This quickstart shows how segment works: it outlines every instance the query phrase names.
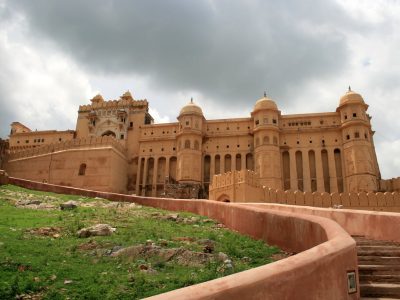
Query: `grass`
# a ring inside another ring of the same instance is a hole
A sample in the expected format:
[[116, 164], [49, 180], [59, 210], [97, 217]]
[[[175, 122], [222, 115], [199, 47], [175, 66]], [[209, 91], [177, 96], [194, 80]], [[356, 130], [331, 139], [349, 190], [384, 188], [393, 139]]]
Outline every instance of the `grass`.
[[[0, 299], [13, 299], [24, 294], [35, 295], [42, 299], [137, 299], [161, 293], [213, 279], [269, 263], [273, 254], [278, 253], [279, 249], [218, 226], [215, 221], [188, 213], [179, 213], [179, 222], [164, 218], [172, 212], [137, 205], [131, 206], [127, 204], [120, 206], [103, 199], [92, 199], [86, 197], [39, 192], [8, 185], [0, 187]], [[186, 265], [174, 260], [168, 261], [157, 256], [129, 258], [113, 257], [105, 254], [116, 246], [125, 247], [149, 243], [165, 248], [181, 248], [202, 253], [204, 246], [197, 241], [208, 240], [213, 241], [215, 258], [219, 252], [225, 253], [232, 261], [233, 268], [224, 268], [224, 262], [215, 259], [201, 265]], [[106, 223], [118, 229], [110, 236], [99, 236], [87, 238], [77, 238], [76, 231], [98, 223]], [[22, 199], [36, 199], [53, 205], [58, 209], [42, 210], [16, 207], [15, 202]], [[97, 206], [89, 207], [80, 206], [74, 210], [58, 210], [59, 204], [68, 200], [73, 200], [84, 204], [97, 203]], [[59, 236], [45, 236], [33, 234], [31, 230], [43, 227], [54, 227], [60, 231]], [[83, 250], [81, 246], [90, 242], [97, 245], [95, 249]], [[140, 270], [144, 264], [155, 272], [144, 272]]]

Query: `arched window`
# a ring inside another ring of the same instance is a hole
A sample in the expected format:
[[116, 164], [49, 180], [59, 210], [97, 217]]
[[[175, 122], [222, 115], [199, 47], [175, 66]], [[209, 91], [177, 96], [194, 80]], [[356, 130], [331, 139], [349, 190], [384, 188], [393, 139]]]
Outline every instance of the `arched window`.
[[194, 148], [195, 150], [199, 150], [199, 142], [196, 140], [194, 143]]
[[86, 166], [87, 167], [85, 163], [84, 163], [82, 164], [81, 164], [79, 168], [79, 172], [78, 175], [81, 176], [85, 175], [86, 170]]
[[274, 136], [273, 139], [273, 144], [276, 145], [278, 144], [278, 140], [276, 136]]
[[185, 149], [190, 149], [190, 140], [185, 140]]
[[270, 139], [269, 136], [264, 136], [263, 140], [263, 144], [269, 144], [270, 143]]

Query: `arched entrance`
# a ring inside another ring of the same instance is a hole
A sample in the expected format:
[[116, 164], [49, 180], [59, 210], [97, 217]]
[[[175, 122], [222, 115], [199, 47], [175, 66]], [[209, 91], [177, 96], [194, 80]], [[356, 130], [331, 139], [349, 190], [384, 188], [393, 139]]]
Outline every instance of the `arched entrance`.
[[105, 131], [102, 135], [103, 136], [111, 136], [115, 138], [116, 138], [116, 134], [112, 131], [110, 130]]
[[225, 194], [221, 195], [220, 195], [217, 200], [217, 201], [222, 202], [230, 202], [229, 196]]

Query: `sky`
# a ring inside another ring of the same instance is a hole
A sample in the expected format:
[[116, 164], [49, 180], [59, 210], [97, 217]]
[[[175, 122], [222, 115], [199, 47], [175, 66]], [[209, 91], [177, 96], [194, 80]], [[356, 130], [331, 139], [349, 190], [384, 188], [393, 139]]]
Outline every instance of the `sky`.
[[382, 177], [389, 178], [400, 176], [400, 24], [400, 1], [396, 0], [275, 0], [198, 0], [194, 1], [174, 0], [0, 0], [0, 137], [7, 138], [10, 122], [19, 121], [34, 130], [56, 129], [60, 130], [75, 129], [78, 106], [89, 102], [94, 95], [101, 93], [105, 99], [116, 99], [129, 89], [135, 99], [147, 99], [150, 103], [150, 112], [157, 122], [175, 122], [180, 108], [192, 98], [201, 107], [207, 119], [248, 117], [256, 101], [266, 92], [277, 104], [283, 114], [335, 111], [341, 97], [350, 85], [369, 105], [368, 111], [372, 118], [375, 144]]

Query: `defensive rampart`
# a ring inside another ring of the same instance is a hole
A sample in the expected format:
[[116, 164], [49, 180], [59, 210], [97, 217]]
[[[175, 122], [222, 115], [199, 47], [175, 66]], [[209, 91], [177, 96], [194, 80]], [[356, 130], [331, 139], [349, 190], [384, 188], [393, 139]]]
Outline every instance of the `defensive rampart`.
[[235, 171], [220, 175], [214, 176], [212, 184], [210, 188], [210, 199], [221, 201], [240, 202], [250, 202], [275, 203], [293, 205], [320, 207], [336, 207], [353, 209], [400, 212], [400, 193], [396, 192], [371, 192], [367, 193], [363, 192], [357, 193], [353, 192], [349, 193], [327, 193], [313, 192], [289, 191], [276, 190], [258, 185], [256, 175], [253, 171]]
[[77, 139], [46, 145], [40, 147], [32, 148], [21, 150], [10, 151], [8, 158], [8, 162], [17, 159], [31, 157], [66, 150], [88, 148], [97, 148], [103, 146], [111, 146], [116, 149], [123, 154], [126, 153], [124, 146], [119, 143], [116, 139], [110, 136], [104, 136], [100, 137], [94, 137]]
[[75, 194], [93, 197], [100, 197], [112, 200], [134, 202], [150, 206], [177, 211], [187, 211], [210, 217], [223, 223], [229, 228], [262, 240], [297, 254], [281, 261], [200, 284], [180, 289], [152, 297], [152, 299], [324, 299], [359, 299], [359, 292], [348, 294], [347, 272], [355, 271], [358, 275], [355, 242], [338, 224], [328, 219], [315, 216], [307, 216], [296, 213], [266, 209], [262, 207], [246, 207], [241, 204], [228, 204], [214, 201], [200, 200], [184, 200], [142, 197], [93, 191], [82, 189], [41, 183], [11, 177], [9, 183], [38, 190], [69, 194]]

